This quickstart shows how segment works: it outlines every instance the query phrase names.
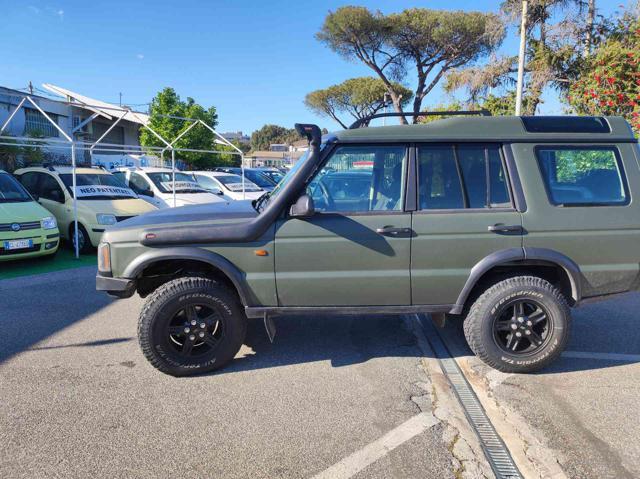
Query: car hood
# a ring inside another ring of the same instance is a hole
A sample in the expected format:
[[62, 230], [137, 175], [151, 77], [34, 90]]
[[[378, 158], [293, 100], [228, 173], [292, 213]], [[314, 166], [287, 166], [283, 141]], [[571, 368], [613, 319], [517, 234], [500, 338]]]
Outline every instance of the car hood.
[[238, 201], [209, 203], [157, 210], [147, 214], [129, 219], [107, 229], [108, 232], [129, 229], [134, 229], [158, 225], [203, 222], [209, 223], [218, 221], [223, 222], [231, 222], [235, 220], [249, 220], [258, 215], [253, 207], [251, 200], [242, 200]]
[[137, 198], [131, 198], [129, 199], [105, 200], [78, 200], [78, 207], [87, 213], [106, 214], [112, 214], [118, 216], [134, 216], [157, 210], [157, 208], [144, 200]]
[[0, 223], [18, 223], [39, 221], [46, 217], [50, 217], [53, 215], [35, 201], [30, 201], [28, 202], [14, 202], [0, 203]]

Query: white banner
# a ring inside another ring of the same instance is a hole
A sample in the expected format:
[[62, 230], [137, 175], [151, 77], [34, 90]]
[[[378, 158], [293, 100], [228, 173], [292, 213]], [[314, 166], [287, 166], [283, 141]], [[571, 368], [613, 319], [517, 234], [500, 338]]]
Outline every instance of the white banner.
[[128, 188], [102, 185], [86, 185], [84, 186], [76, 186], [75, 191], [78, 198], [84, 197], [103, 196], [111, 196], [126, 197], [137, 198], [136, 192]]
[[[194, 189], [199, 190], [204, 190], [200, 185], [194, 182], [184, 181], [176, 181], [175, 184], [175, 191], [186, 190], [190, 190]], [[169, 181], [170, 182], [163, 182], [161, 183], [163, 187], [169, 190], [173, 190], [173, 185], [174, 183]]]
[[[226, 184], [227, 188], [231, 191], [238, 192], [238, 191], [242, 191], [243, 186], [242, 183], [232, 183], [230, 184]], [[245, 191], [259, 191], [259, 189], [252, 185], [246, 184], [245, 185]]]

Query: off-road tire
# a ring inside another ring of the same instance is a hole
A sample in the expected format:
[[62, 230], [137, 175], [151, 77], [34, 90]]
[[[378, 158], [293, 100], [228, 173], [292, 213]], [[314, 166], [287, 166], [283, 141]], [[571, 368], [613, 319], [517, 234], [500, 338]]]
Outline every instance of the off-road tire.
[[[186, 376], [210, 372], [221, 368], [234, 358], [244, 341], [247, 328], [247, 318], [237, 296], [230, 290], [211, 279], [202, 277], [182, 277], [163, 284], [149, 296], [140, 314], [138, 325], [138, 338], [143, 354], [152, 365], [162, 372], [174, 376]], [[195, 303], [205, 304], [217, 313], [223, 323], [224, 335], [218, 347], [209, 356], [187, 360], [183, 358], [176, 358], [174, 354], [168, 353], [162, 346], [165, 342], [163, 335], [168, 324], [181, 307]]]
[[[564, 296], [558, 289], [542, 278], [531, 276], [516, 276], [497, 283], [486, 290], [473, 304], [464, 322], [464, 333], [469, 347], [483, 362], [500, 371], [511, 373], [528, 373], [540, 370], [558, 358], [568, 342], [571, 323], [570, 309]], [[535, 301], [545, 308], [550, 318], [549, 335], [540, 350], [533, 352], [529, 355], [507, 353], [499, 347], [494, 339], [494, 322], [502, 307], [509, 302], [518, 300], [527, 301]]]

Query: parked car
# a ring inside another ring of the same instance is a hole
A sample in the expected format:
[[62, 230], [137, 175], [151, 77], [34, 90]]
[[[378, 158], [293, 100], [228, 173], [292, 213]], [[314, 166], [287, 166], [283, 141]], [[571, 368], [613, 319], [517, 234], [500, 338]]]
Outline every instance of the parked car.
[[559, 357], [569, 338], [572, 306], [640, 288], [640, 151], [629, 125], [619, 117], [456, 117], [423, 124], [351, 129], [329, 134], [323, 141], [316, 125], [296, 125], [298, 132], [310, 140], [310, 148], [270, 195], [253, 203], [236, 202], [233, 211], [208, 204], [179, 212], [161, 211], [114, 227], [103, 236], [96, 288], [124, 298], [137, 292], [148, 299], [139, 320], [138, 333], [144, 355], [159, 371], [178, 376], [214, 370], [230, 362], [244, 341], [248, 318], [264, 319], [270, 339], [275, 331], [271, 317], [281, 314], [347, 313], [351, 314], [430, 313], [437, 319], [462, 319], [468, 345], [484, 362], [501, 371], [521, 373], [539, 370]]
[[280, 182], [285, 175], [282, 171], [274, 167], [262, 167], [256, 169], [259, 171], [270, 179], [276, 184]]
[[[105, 170], [97, 168], [76, 168], [76, 188], [78, 223], [78, 249], [86, 253], [99, 244], [101, 236], [107, 227], [141, 214], [158, 209], [142, 200], [130, 189], [126, 187], [114, 176]], [[17, 169], [14, 174], [35, 199], [56, 218], [62, 238], [72, 242], [75, 248], [75, 224], [74, 220], [72, 168], [68, 166], [43, 166]]]
[[145, 167], [126, 167], [113, 170], [115, 175], [142, 198], [159, 208], [176, 207], [195, 204], [225, 202], [229, 200], [221, 196], [210, 192], [197, 183], [191, 174], [179, 171], [175, 172], [175, 206], [174, 200], [173, 174], [171, 168]]
[[[268, 176], [264, 174], [264, 172], [259, 169], [251, 168], [244, 168], [244, 177], [266, 191], [272, 191], [275, 187], [277, 183]], [[214, 170], [217, 171], [231, 173], [242, 176], [242, 169], [239, 167], [219, 167]]]
[[240, 176], [235, 174], [216, 171], [194, 171], [188, 173], [193, 175], [198, 184], [212, 193], [223, 195], [233, 200], [254, 200], [266, 193], [266, 191], [247, 179], [244, 179]]
[[51, 258], [57, 252], [59, 244], [59, 232], [56, 220], [47, 210], [40, 206], [21, 184], [7, 172], [0, 170], [0, 261], [29, 258], [40, 256]]

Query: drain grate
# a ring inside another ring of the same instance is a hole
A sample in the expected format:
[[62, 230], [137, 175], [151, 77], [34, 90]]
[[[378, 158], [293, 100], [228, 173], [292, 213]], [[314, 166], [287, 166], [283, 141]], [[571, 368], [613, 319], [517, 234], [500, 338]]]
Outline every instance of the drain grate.
[[448, 349], [442, 340], [437, 330], [429, 320], [422, 321], [420, 316], [416, 315], [417, 320], [425, 332], [427, 340], [436, 354], [442, 370], [450, 382], [470, 424], [478, 435], [486, 457], [491, 466], [494, 473], [498, 479], [522, 479], [523, 477], [514, 462], [508, 449], [490, 421], [476, 395], [456, 362], [452, 357]]

